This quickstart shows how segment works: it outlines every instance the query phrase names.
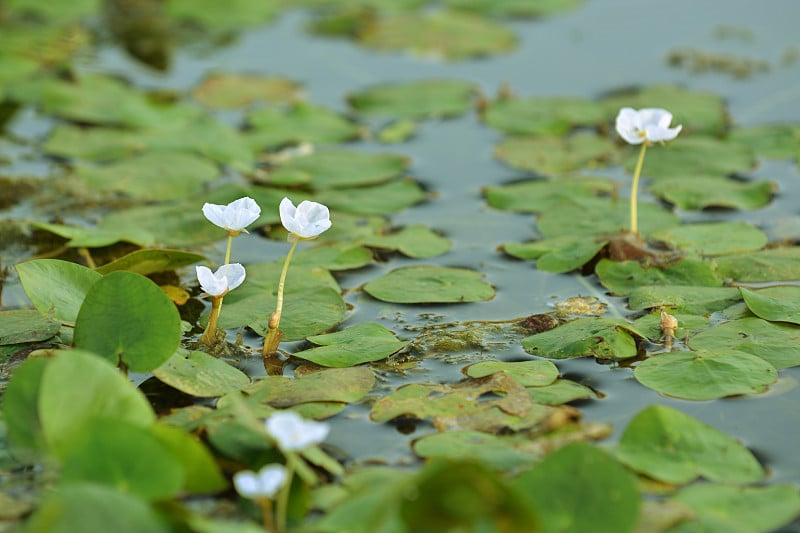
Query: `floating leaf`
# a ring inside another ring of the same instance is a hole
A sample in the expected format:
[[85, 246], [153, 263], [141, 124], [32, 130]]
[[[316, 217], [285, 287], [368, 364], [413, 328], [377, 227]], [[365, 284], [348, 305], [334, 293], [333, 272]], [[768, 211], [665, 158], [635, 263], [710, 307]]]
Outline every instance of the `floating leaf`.
[[768, 159], [795, 159], [798, 154], [798, 146], [797, 139], [800, 134], [800, 128], [792, 124], [767, 124], [745, 127], [734, 127], [729, 134], [729, 139], [748, 146], [760, 157]]
[[0, 345], [10, 345], [47, 340], [56, 335], [61, 327], [61, 323], [35, 310], [6, 310], [0, 312]]
[[364, 291], [379, 300], [392, 303], [458, 303], [484, 301], [492, 299], [495, 293], [493, 287], [482, 280], [483, 274], [467, 269], [423, 265], [397, 268], [369, 282], [363, 287]]
[[683, 210], [698, 210], [708, 208], [722, 208], [748, 210], [760, 209], [768, 205], [771, 201], [777, 187], [775, 183], [763, 180], [755, 181], [745, 181], [717, 176], [681, 176], [662, 178], [656, 180], [647, 187], [655, 195]]
[[701, 476], [713, 481], [728, 483], [754, 483], [764, 478], [765, 472], [752, 453], [734, 439], [703, 423], [670, 407], [654, 405], [642, 410], [633, 418], [624, 431], [617, 450], [617, 458], [633, 469], [655, 479], [669, 483], [682, 484], [688, 483]]
[[573, 443], [550, 454], [540, 463], [514, 480], [513, 485], [526, 499], [527, 506], [533, 509], [540, 521], [540, 531], [550, 533], [587, 531], [607, 533], [633, 532], [639, 517], [640, 499], [634, 476], [604, 451], [584, 443]]
[[663, 394], [689, 400], [708, 400], [742, 394], [752, 394], [764, 392], [768, 385], [777, 381], [777, 372], [771, 364], [758, 357], [747, 353], [730, 350], [722, 352], [672, 352], [651, 357], [639, 363], [635, 368], [634, 375], [640, 383]]
[[[256, 102], [279, 103], [291, 103], [301, 98], [301, 86], [295, 82], [285, 78], [247, 74], [215, 73], [205, 78], [193, 91], [193, 97], [204, 105], [213, 109], [234, 109], [249, 105]], [[193, 10], [197, 9], [196, 5]]]
[[528, 392], [535, 403], [552, 406], [559, 405], [578, 400], [597, 399], [597, 393], [587, 386], [578, 383], [567, 379], [558, 379], [551, 384], [545, 386], [527, 387]]
[[640, 286], [632, 290], [629, 295], [628, 306], [634, 310], [663, 307], [669, 307], [683, 313], [705, 315], [725, 308], [741, 299], [738, 289], [731, 287], [713, 287], [679, 286], [675, 285], [669, 286], [653, 285], [649, 286]]
[[247, 133], [247, 142], [255, 150], [273, 149], [290, 144], [297, 144], [305, 142], [315, 144], [336, 143], [355, 139], [361, 136], [362, 128], [352, 121], [326, 108], [305, 103], [297, 103], [287, 107], [272, 106], [259, 108], [251, 112], [247, 117], [250, 128]]
[[179, 250], [163, 249], [147, 249], [145, 250], [138, 250], [97, 268], [96, 271], [102, 274], [123, 270], [145, 275], [173, 270], [196, 263], [205, 259], [203, 255]]
[[[691, 333], [708, 328], [709, 322], [708, 317], [681, 313], [676, 313], [672, 315], [678, 320], [678, 328], [675, 330], [674, 337], [680, 339], [687, 338]], [[652, 342], [658, 342], [663, 336], [663, 332], [660, 326], [661, 320], [661, 316], [660, 311], [656, 310], [635, 320], [634, 323], [638, 331], [643, 332]], [[710, 351], [716, 351], [711, 348]]]
[[645, 266], [637, 261], [626, 261], [620, 262], [602, 259], [596, 264], [595, 271], [601, 284], [609, 290], [613, 295], [628, 295], [637, 287], [649, 285], [670, 286], [674, 285], [687, 286], [720, 287], [723, 282], [717, 278], [710, 263], [696, 258], [684, 258], [678, 262], [665, 268], [659, 268], [655, 266]]
[[352, 403], [360, 400], [371, 391], [375, 383], [375, 376], [370, 368], [362, 366], [361, 367], [324, 369], [292, 378], [280, 376], [268, 376], [259, 380], [243, 389], [250, 399], [270, 405], [277, 408], [283, 408], [311, 402], [333, 402]]
[[379, 324], [371, 322], [356, 325], [341, 331], [328, 334], [308, 337], [308, 341], [319, 346], [310, 349], [293, 353], [295, 357], [307, 360], [319, 365], [329, 367], [348, 367], [367, 362], [382, 360], [405, 347], [408, 343], [399, 340], [388, 330]]
[[605, 178], [587, 177], [580, 178], [532, 179], [500, 186], [489, 186], [484, 189], [484, 194], [489, 205], [497, 209], [519, 212], [534, 213], [544, 210], [560, 200], [583, 196], [587, 197], [610, 193], [616, 189], [613, 181]]
[[609, 139], [588, 133], [577, 133], [565, 138], [557, 137], [541, 137], [527, 136], [509, 137], [499, 143], [494, 152], [495, 157], [511, 167], [546, 175], [555, 175], [603, 166], [614, 160], [616, 156], [616, 147]]
[[541, 17], [575, 9], [584, 0], [549, 0], [532, 2], [515, 0], [446, 0], [445, 4], [452, 8], [476, 13], [487, 16], [516, 18]]
[[169, 359], [178, 347], [181, 338], [180, 317], [172, 301], [148, 278], [131, 272], [119, 271], [108, 274], [89, 288], [75, 323], [74, 346], [95, 353], [115, 364], [123, 364], [135, 372], [150, 372]]
[[79, 21], [81, 19], [91, 17], [97, 13], [102, 4], [99, 0], [77, 0], [73, 2], [42, 3], [34, 0], [13, 0], [6, 5], [9, 12], [18, 13], [22, 13], [46, 20], [53, 23], [62, 24]]
[[282, 3], [274, 0], [231, 0], [226, 3], [221, 3], [214, 0], [168, 0], [165, 4], [166, 14], [172, 17], [198, 24], [213, 30], [237, 30], [243, 27], [259, 25], [275, 17], [283, 7]]
[[325, 191], [325, 203], [334, 210], [339, 210], [358, 215], [387, 215], [398, 212], [404, 209], [415, 205], [425, 199], [426, 193], [413, 179], [401, 179], [370, 187], [362, 187], [347, 189], [334, 189]]
[[201, 190], [203, 185], [217, 178], [220, 172], [215, 165], [197, 156], [185, 153], [165, 152], [148, 152], [139, 156], [102, 166], [78, 165], [77, 174], [90, 186], [98, 190], [124, 193], [137, 198], [151, 200], [178, 199]]
[[723, 323], [701, 332], [689, 338], [688, 343], [693, 350], [724, 351], [732, 350], [749, 353], [764, 359], [779, 370], [800, 364], [800, 328], [790, 324], [773, 323], [754, 317], [749, 317]]
[[709, 223], [687, 224], [666, 229], [652, 233], [651, 237], [668, 243], [688, 253], [706, 256], [715, 256], [756, 251], [760, 249], [767, 244], [767, 236], [761, 230], [746, 222], [715, 222]]
[[41, 314], [51, 314], [63, 322], [74, 323], [77, 317], [80, 308], [88, 291], [102, 276], [90, 269], [77, 264], [65, 261], [52, 259], [41, 259], [23, 262], [16, 265], [16, 269], [23, 287], [31, 301]]
[[361, 114], [418, 119], [448, 117], [460, 115], [469, 110], [476, 92], [476, 87], [472, 82], [446, 79], [425, 79], [374, 86], [347, 96], [347, 100], [351, 107]]
[[501, 371], [505, 372], [522, 385], [526, 387], [540, 387], [551, 384], [555, 382], [559, 374], [558, 368], [551, 361], [532, 360], [530, 361], [509, 362], [495, 361], [485, 361], [469, 365], [462, 370], [467, 376], [475, 378], [482, 377]]
[[293, 264], [314, 267], [320, 267], [332, 271], [357, 269], [369, 265], [373, 260], [372, 252], [363, 246], [334, 242], [300, 250], [293, 258]]
[[248, 376], [233, 366], [217, 358], [200, 351], [189, 352], [181, 349], [169, 358], [164, 364], [153, 370], [153, 374], [161, 381], [182, 392], [197, 397], [217, 397], [239, 389], [250, 383]]
[[[704, 176], [725, 176], [738, 173], [746, 173], [754, 167], [756, 162], [753, 153], [746, 146], [731, 142], [724, 142], [713, 138], [688, 136], [680, 138], [674, 142], [648, 151], [642, 176], [654, 178], [669, 178], [684, 177], [690, 168], [692, 173]], [[629, 150], [629, 156], [624, 162], [625, 169], [632, 174], [638, 158], [638, 151]]]
[[126, 130], [107, 128], [89, 128], [66, 124], [60, 124], [53, 129], [42, 148], [46, 153], [58, 156], [94, 160], [109, 160], [127, 157], [145, 150], [147, 146], [139, 134]]
[[688, 506], [694, 513], [694, 519], [683, 523], [669, 531], [676, 533], [688, 533], [698, 531], [727, 531], [733, 533], [757, 533], [775, 531], [797, 518], [800, 513], [800, 494], [795, 486], [787, 485], [774, 485], [750, 487], [739, 487], [721, 484], [709, 483], [692, 485], [682, 489], [672, 497], [672, 501], [678, 501]]
[[414, 453], [425, 459], [438, 458], [445, 458], [453, 460], [478, 460], [482, 463], [500, 470], [512, 470], [529, 465], [535, 460], [535, 456], [522, 450], [519, 442], [511, 438], [498, 436], [476, 431], [448, 431], [442, 433], [427, 435], [415, 441], [413, 445]]
[[422, 13], [394, 13], [379, 18], [362, 30], [358, 36], [359, 41], [366, 46], [382, 50], [406, 50], [416, 55], [438, 57], [450, 60], [460, 60], [497, 53], [510, 51], [516, 44], [516, 37], [512, 30], [504, 26], [473, 15], [455, 12], [424, 12]]
[[[628, 201], [605, 198], [576, 197], [554, 203], [539, 214], [537, 221], [537, 228], [544, 238], [590, 236], [601, 236], [605, 237], [619, 233], [622, 228], [627, 228], [630, 224], [630, 206]], [[654, 204], [639, 202], [639, 233], [646, 236], [655, 231], [679, 225], [681, 221], [675, 214]]]
[[292, 159], [271, 174], [271, 179], [281, 183], [283, 173], [302, 173], [308, 175], [312, 188], [333, 188], [352, 187], [379, 184], [387, 181], [401, 174], [407, 167], [410, 161], [406, 156], [388, 153], [379, 154], [347, 149], [328, 149], [315, 152], [313, 154]]
[[412, 258], [427, 258], [437, 256], [448, 252], [453, 243], [423, 225], [410, 225], [390, 233], [379, 234], [372, 237], [368, 237], [363, 240], [362, 244], [369, 247], [390, 250], [396, 250], [405, 255]]
[[729, 278], [742, 282], [773, 282], [783, 280], [800, 280], [800, 247], [790, 247], [786, 248], [773, 248], [745, 254], [737, 254], [720, 257], [715, 259], [718, 275], [724, 278]]
[[545, 239], [528, 243], [506, 243], [502, 245], [504, 252], [520, 259], [537, 259], [537, 268], [542, 271], [558, 273], [563, 273], [578, 269], [587, 263], [606, 247], [609, 241], [587, 237], [573, 237], [563, 236], [550, 239]]
[[748, 308], [757, 316], [768, 321], [786, 322], [800, 325], [800, 286], [786, 285], [788, 286], [774, 286], [756, 290], [740, 287], [740, 291]]
[[564, 359], [589, 356], [593, 356], [599, 359], [623, 359], [637, 356], [637, 349], [634, 335], [640, 336], [631, 324], [622, 319], [600, 318], [582, 318], [562, 325], [556, 328], [527, 337], [522, 340], [522, 345], [525, 351], [533, 355], [554, 359]]
[[413, 137], [416, 133], [420, 125], [415, 119], [398, 119], [386, 125], [379, 130], [375, 136], [378, 141], [382, 143], [398, 143], [406, 141]]
[[682, 124], [685, 130], [682, 137], [689, 133], [697, 132], [712, 135], [720, 135], [724, 133], [728, 125], [729, 119], [724, 99], [717, 93], [698, 91], [690, 91], [681, 87], [665, 85], [651, 85], [639, 89], [618, 92], [610, 95], [604, 101], [608, 108], [610, 116], [615, 116], [621, 107], [645, 108], [659, 107], [669, 109], [674, 115], [673, 124]]
[[580, 126], [593, 126], [607, 123], [607, 114], [604, 106], [591, 100], [574, 97], [549, 97], [515, 98], [499, 98], [489, 103], [483, 117], [486, 124], [511, 135], [537, 135], [560, 136], [566, 135], [574, 128]]

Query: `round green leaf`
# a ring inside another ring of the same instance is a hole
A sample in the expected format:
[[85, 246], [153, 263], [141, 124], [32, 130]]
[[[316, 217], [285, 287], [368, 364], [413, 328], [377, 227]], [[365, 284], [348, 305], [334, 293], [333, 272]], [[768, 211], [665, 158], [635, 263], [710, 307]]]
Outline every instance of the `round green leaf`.
[[460, 115], [469, 110], [476, 91], [475, 84], [466, 81], [442, 79], [426, 79], [407, 82], [387, 84], [370, 87], [365, 90], [348, 95], [347, 100], [351, 107], [362, 114], [406, 118], [424, 118], [447, 117]]
[[568, 134], [573, 128], [580, 126], [595, 126], [607, 122], [607, 114], [603, 105], [590, 100], [574, 97], [537, 97], [535, 98], [502, 98], [491, 102], [483, 115], [485, 122], [490, 126], [512, 135], [541, 135], [560, 136]]
[[640, 499], [635, 478], [620, 464], [605, 452], [585, 443], [574, 443], [553, 452], [531, 470], [522, 474], [513, 481], [513, 485], [526, 499], [528, 506], [535, 510], [541, 521], [541, 532], [577, 532], [616, 533], [633, 532], [639, 519]]
[[544, 239], [528, 243], [505, 243], [502, 247], [507, 254], [522, 259], [537, 259], [537, 268], [542, 271], [558, 273], [565, 273], [579, 268], [587, 263], [606, 247], [609, 241], [587, 237], [575, 237], [563, 236], [550, 239]]
[[522, 443], [513, 439], [476, 431], [448, 431], [441, 433], [428, 435], [416, 440], [413, 444], [414, 453], [425, 459], [438, 458], [445, 458], [453, 460], [479, 460], [483, 463], [500, 470], [511, 470], [530, 465], [537, 457], [522, 450]]
[[675, 285], [682, 286], [695, 286], [718, 287], [722, 285], [722, 281], [717, 278], [710, 263], [694, 258], [685, 258], [680, 261], [665, 268], [660, 268], [653, 266], [646, 266], [637, 261], [626, 261], [620, 262], [602, 259], [596, 264], [595, 271], [602, 285], [615, 295], [627, 295], [637, 287], [650, 285], [669, 286]]
[[118, 271], [109, 274], [94, 284], [87, 294], [76, 320], [74, 339], [75, 346], [97, 354], [116, 364], [122, 363], [132, 370], [138, 372], [149, 372], [163, 364], [177, 349], [181, 339], [180, 318], [177, 310], [167, 295], [154, 283], [144, 276], [130, 272]]
[[758, 181], [744, 181], [717, 176], [688, 176], [683, 175], [666, 178], [660, 178], [647, 186], [650, 192], [683, 210], [697, 210], [709, 208], [721, 208], [751, 210], [763, 208], [770, 203], [777, 187], [774, 182], [762, 180]]
[[123, 158], [142, 151], [146, 148], [146, 144], [140, 139], [140, 135], [130, 131], [113, 128], [87, 128], [66, 124], [62, 124], [55, 127], [42, 147], [46, 153], [58, 156], [102, 161]]
[[145, 275], [173, 270], [196, 263], [205, 259], [203, 255], [179, 250], [163, 249], [142, 249], [133, 252], [95, 269], [101, 274], [107, 274], [114, 271], [123, 270]]
[[361, 126], [329, 109], [304, 103], [298, 103], [288, 107], [265, 107], [257, 109], [250, 113], [247, 118], [251, 126], [246, 135], [248, 144], [255, 150], [273, 149], [292, 144], [297, 144], [305, 142], [315, 144], [336, 143], [355, 139], [361, 136], [362, 132]]
[[540, 179], [532, 179], [500, 186], [490, 186], [483, 189], [488, 204], [497, 209], [519, 212], [534, 213], [544, 210], [560, 200], [572, 198], [579, 196], [589, 197], [612, 192], [616, 186], [613, 181], [605, 178], [585, 177], [578, 178]]
[[597, 393], [587, 386], [578, 383], [567, 379], [558, 379], [551, 384], [545, 386], [527, 387], [528, 392], [535, 403], [553, 406], [560, 405], [577, 400], [597, 399]]
[[42, 376], [39, 397], [39, 415], [47, 444], [56, 455], [62, 456], [71, 440], [85, 432], [88, 422], [96, 418], [106, 418], [124, 421], [143, 427], [148, 425], [156, 419], [149, 402], [142, 393], [113, 366], [96, 355], [80, 350], [61, 351], [47, 364]]
[[530, 17], [541, 17], [571, 10], [580, 5], [584, 0], [538, 0], [534, 2], [514, 0], [446, 0], [445, 4], [455, 9], [472, 12], [483, 15], [495, 17], [525, 18]]
[[800, 365], [800, 328], [789, 324], [774, 323], [754, 317], [749, 317], [723, 323], [701, 332], [689, 338], [688, 344], [693, 350], [724, 351], [732, 350], [748, 353], [759, 357], [770, 363], [778, 370], [794, 366]]
[[349, 270], [361, 268], [373, 262], [373, 255], [371, 251], [363, 246], [334, 242], [303, 249], [296, 253], [292, 261], [292, 265], [302, 265], [312, 267], [320, 267], [332, 271]]
[[731, 287], [707, 287], [670, 285], [666, 286], [656, 285], [635, 287], [630, 293], [628, 303], [630, 309], [637, 310], [661, 307], [670, 307], [680, 312], [703, 315], [722, 310], [741, 299], [738, 289]]
[[63, 456], [62, 479], [66, 482], [89, 482], [107, 485], [147, 500], [165, 499], [176, 495], [183, 484], [184, 474], [182, 466], [175, 455], [146, 429], [126, 421], [113, 418], [96, 418], [87, 422], [71, 442]]
[[72, 323], [76, 320], [80, 308], [88, 291], [102, 276], [90, 269], [77, 264], [65, 261], [52, 259], [39, 259], [16, 264], [16, 269], [23, 287], [34, 305], [40, 313], [45, 314], [51, 313], [58, 319], [64, 322]]
[[335, 189], [325, 191], [325, 203], [333, 210], [339, 210], [358, 215], [387, 215], [398, 212], [404, 209], [415, 205], [426, 198], [426, 193], [413, 179], [405, 178], [374, 186], [366, 187]]
[[[685, 176], [689, 168], [693, 174], [709, 176], [724, 176], [737, 173], [746, 173], [755, 166], [756, 161], [753, 152], [745, 146], [737, 143], [721, 141], [713, 138], [698, 136], [681, 137], [664, 146], [656, 146], [648, 150], [646, 156], [642, 172], [643, 176], [651, 178], [668, 178]], [[638, 159], [639, 149], [631, 150], [624, 164], [627, 171], [632, 174]]]
[[771, 321], [785, 322], [800, 325], [800, 286], [788, 285], [784, 286], [774, 286], [756, 290], [740, 287], [740, 291], [748, 308], [757, 316], [763, 319]]
[[650, 357], [636, 366], [634, 374], [640, 383], [663, 394], [689, 400], [708, 400], [742, 394], [750, 394], [764, 392], [768, 385], [777, 381], [777, 371], [771, 364], [756, 356], [747, 353], [730, 350], [723, 352], [673, 352]]
[[748, 146], [755, 151], [758, 156], [769, 159], [789, 159], [796, 158], [798, 153], [798, 145], [797, 141], [800, 130], [796, 124], [765, 124], [753, 126], [732, 128], [729, 134], [730, 139]]
[[556, 328], [527, 337], [522, 340], [522, 346], [529, 354], [554, 359], [564, 359], [589, 356], [593, 356], [599, 359], [623, 359], [637, 356], [637, 349], [632, 325], [622, 319], [600, 318], [582, 318], [562, 325]]
[[329, 367], [348, 367], [367, 362], [382, 360], [405, 347], [409, 343], [398, 340], [389, 330], [379, 324], [370, 322], [356, 325], [341, 331], [324, 335], [310, 336], [307, 340], [319, 346], [311, 349], [293, 353], [295, 357], [307, 360], [319, 365]]
[[[215, 109], [234, 109], [249, 105], [256, 102], [279, 103], [290, 103], [298, 99], [301, 95], [301, 86], [295, 82], [285, 78], [264, 76], [249, 74], [213, 73], [204, 79], [193, 91], [193, 97], [206, 106]], [[197, 12], [198, 7], [184, 1], [187, 9], [193, 12]], [[232, 5], [222, 7], [227, 11], [231, 11]], [[261, 2], [265, 5], [269, 2]]]
[[[671, 313], [678, 321], [678, 327], [675, 332], [674, 337], [678, 339], [686, 339], [691, 333], [702, 330], [707, 328], [709, 324], [709, 317], [680, 313]], [[660, 326], [661, 320], [660, 310], [655, 310], [650, 313], [639, 318], [634, 321], [637, 330], [645, 334], [647, 338], [654, 342], [658, 342], [664, 336]]]
[[381, 234], [363, 239], [362, 244], [369, 247], [390, 250], [396, 250], [409, 257], [416, 258], [425, 258], [437, 256], [448, 252], [452, 245], [450, 241], [424, 226], [420, 225], [411, 225], [394, 232]]
[[717, 222], [711, 223], [687, 224], [653, 232], [651, 237], [668, 243], [687, 253], [708, 256], [715, 256], [756, 251], [760, 249], [767, 244], [767, 236], [761, 230], [746, 222]]
[[509, 362], [495, 361], [484, 361], [467, 366], [461, 371], [468, 376], [476, 378], [485, 376], [502, 371], [508, 374], [522, 385], [526, 387], [540, 387], [551, 384], [555, 382], [559, 374], [558, 368], [551, 361], [532, 360], [530, 361]]
[[497, 145], [494, 156], [511, 167], [547, 175], [554, 175], [581, 170], [590, 167], [603, 166], [615, 159], [617, 152], [615, 145], [607, 138], [588, 133], [577, 133], [565, 138], [557, 137], [534, 137], [518, 136], [506, 138]]
[[397, 268], [367, 283], [363, 288], [365, 292], [382, 301], [394, 303], [458, 303], [484, 301], [492, 299], [495, 293], [493, 287], [482, 280], [483, 274], [465, 269], [424, 265]]
[[233, 366], [217, 358], [200, 351], [188, 352], [181, 349], [169, 358], [164, 364], [153, 370], [153, 374], [161, 381], [182, 392], [197, 397], [217, 397], [239, 389], [250, 383], [248, 376]]
[[796, 247], [773, 248], [745, 254], [730, 255], [716, 258], [717, 272], [719, 276], [743, 282], [773, 282], [783, 280], [800, 280], [800, 247]]
[[293, 159], [270, 174], [270, 179], [281, 183], [284, 173], [302, 173], [308, 175], [312, 188], [333, 188], [352, 187], [377, 184], [385, 182], [401, 174], [409, 164], [409, 159], [403, 155], [387, 153], [379, 154], [347, 149], [328, 149], [315, 152], [309, 155]]
[[59, 322], [34, 310], [9, 310], [0, 312], [0, 345], [11, 345], [46, 340], [57, 334], [61, 326]]
[[[243, 392], [247, 394], [249, 399], [268, 404], [277, 408], [284, 408], [310, 402], [333, 402], [352, 403], [360, 400], [371, 391], [375, 383], [375, 377], [371, 369], [364, 366], [348, 368], [329, 368], [292, 378], [281, 376], [268, 376], [244, 388]], [[219, 403], [225, 404], [222, 398]]]
[[627, 426], [621, 438], [617, 451], [617, 457], [624, 463], [635, 470], [655, 479], [675, 484], [685, 484], [701, 476], [710, 480], [726, 483], [751, 483], [759, 481], [765, 477], [764, 470], [752, 453], [736, 440], [701, 422], [670, 407], [653, 405], [639, 412]]

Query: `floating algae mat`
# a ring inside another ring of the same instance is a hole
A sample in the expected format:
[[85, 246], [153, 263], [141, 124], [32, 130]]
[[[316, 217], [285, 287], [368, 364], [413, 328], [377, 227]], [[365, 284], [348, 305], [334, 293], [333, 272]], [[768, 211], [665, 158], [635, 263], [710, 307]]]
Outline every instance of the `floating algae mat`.
[[[13, 0], [0, 4], [0, 468], [0, 528], [36, 531], [290, 531], [789, 532], [800, 528], [800, 414], [800, 114], [796, 30], [800, 8], [788, 0], [755, 10], [747, 0], [653, 4], [588, 0], [300, 0], [44, 2]], [[624, 107], [644, 122], [666, 110], [671, 121], [641, 127], [632, 139], [616, 119]]]

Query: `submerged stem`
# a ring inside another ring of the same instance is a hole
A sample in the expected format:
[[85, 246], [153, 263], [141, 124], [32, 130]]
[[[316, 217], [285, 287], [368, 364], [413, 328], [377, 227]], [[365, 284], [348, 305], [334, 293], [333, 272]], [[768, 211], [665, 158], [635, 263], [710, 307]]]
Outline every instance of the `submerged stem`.
[[263, 355], [266, 356], [277, 351], [277, 348], [280, 341], [281, 334], [279, 327], [282, 311], [284, 296], [285, 281], [291, 259], [296, 248], [300, 240], [299, 238], [295, 238], [285, 260], [278, 285], [276, 310], [270, 317], [268, 325], [269, 329], [265, 338], [263, 350]]
[[635, 168], [631, 192], [630, 217], [630, 230], [633, 235], [638, 235], [638, 217], [637, 206], [638, 186], [642, 168], [647, 145], [647, 141], [642, 142], [642, 148]]

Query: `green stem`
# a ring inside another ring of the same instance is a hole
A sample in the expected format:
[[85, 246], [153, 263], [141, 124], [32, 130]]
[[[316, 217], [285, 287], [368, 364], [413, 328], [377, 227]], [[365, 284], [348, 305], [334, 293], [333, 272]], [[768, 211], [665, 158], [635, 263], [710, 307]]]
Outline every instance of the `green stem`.
[[232, 244], [233, 236], [229, 232], [228, 237], [226, 250], [225, 259], [223, 265], [229, 264], [230, 260]]
[[632, 234], [638, 235], [638, 217], [637, 206], [638, 186], [647, 145], [646, 139], [642, 144], [642, 148], [635, 168], [633, 182], [631, 191], [630, 222], [630, 229]]
[[272, 508], [272, 501], [268, 498], [258, 498], [257, 502], [262, 514], [262, 522], [264, 529], [268, 532], [272, 532], [276, 531], [274, 518]]
[[290, 262], [294, 252], [300, 240], [296, 238], [293, 243], [286, 257], [281, 274], [278, 287], [276, 310], [270, 317], [269, 322], [269, 329], [264, 341], [263, 354], [265, 356], [276, 352], [280, 340], [281, 334], [279, 327], [282, 311], [284, 295], [285, 282]]
[[278, 494], [277, 507], [277, 529], [278, 533], [285, 533], [287, 529], [287, 516], [288, 504], [295, 467], [294, 468], [295, 456], [291, 451], [286, 454], [286, 481]]
[[212, 296], [212, 308], [209, 316], [209, 320], [206, 329], [199, 342], [204, 345], [209, 346], [213, 345], [216, 340], [216, 336], [217, 324], [221, 309], [223, 297], [216, 297]]

